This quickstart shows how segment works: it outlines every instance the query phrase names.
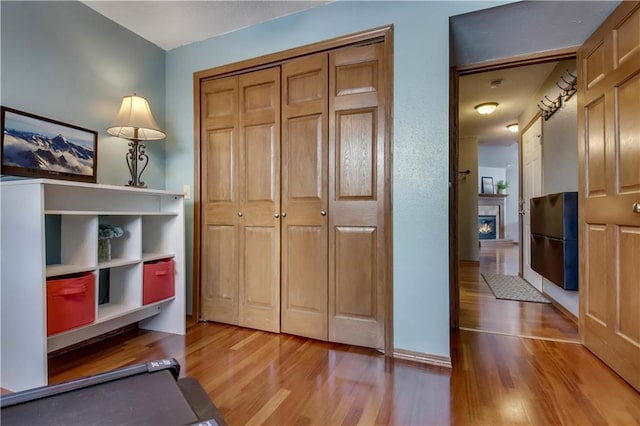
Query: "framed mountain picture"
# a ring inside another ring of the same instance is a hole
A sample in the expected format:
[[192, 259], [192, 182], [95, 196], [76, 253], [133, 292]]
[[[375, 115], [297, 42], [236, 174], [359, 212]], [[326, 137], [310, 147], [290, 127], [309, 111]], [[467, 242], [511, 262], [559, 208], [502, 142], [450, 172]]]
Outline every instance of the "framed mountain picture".
[[2, 106], [1, 111], [1, 123], [3, 131], [1, 141], [1, 174], [28, 177], [61, 179], [95, 183], [97, 174], [97, 132], [77, 126]]

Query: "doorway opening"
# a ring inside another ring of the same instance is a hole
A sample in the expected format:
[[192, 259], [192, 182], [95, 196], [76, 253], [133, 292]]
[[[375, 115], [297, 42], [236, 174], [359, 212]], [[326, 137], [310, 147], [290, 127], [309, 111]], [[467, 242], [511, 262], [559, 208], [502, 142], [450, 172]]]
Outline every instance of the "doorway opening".
[[[526, 209], [527, 200], [535, 195], [542, 195], [544, 177], [542, 163], [542, 124], [537, 130], [532, 124], [542, 122], [537, 104], [549, 91], [549, 86], [563, 67], [575, 69], [575, 58], [545, 58], [524, 66], [505, 66], [490, 70], [466, 70], [460, 74], [458, 84], [458, 107], [459, 125], [457, 170], [469, 170], [457, 180], [458, 213], [459, 295], [459, 328], [481, 331], [571, 342], [579, 342], [577, 322], [577, 293], [575, 317], [551, 296], [553, 304], [497, 300], [482, 277], [483, 272], [523, 277], [545, 295], [542, 277], [537, 281], [526, 273], [530, 261]], [[484, 102], [494, 102], [499, 105], [491, 116], [479, 115], [473, 107]], [[523, 135], [537, 142], [538, 156], [531, 160], [532, 151], [524, 151]], [[575, 114], [565, 114], [560, 120], [574, 120], [570, 128], [577, 126]], [[512, 134], [507, 127], [516, 122], [521, 130]], [[508, 188], [498, 195], [497, 183]], [[559, 120], [554, 120], [553, 126], [562, 127]], [[575, 172], [577, 186], [577, 160]], [[577, 108], [575, 104], [567, 108]]]

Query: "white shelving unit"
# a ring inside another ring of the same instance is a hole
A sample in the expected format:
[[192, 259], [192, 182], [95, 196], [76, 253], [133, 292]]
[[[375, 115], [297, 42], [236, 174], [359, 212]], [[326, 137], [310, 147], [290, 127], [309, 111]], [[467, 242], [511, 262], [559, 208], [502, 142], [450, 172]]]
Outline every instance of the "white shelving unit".
[[[183, 194], [165, 191], [42, 179], [31, 179], [0, 182], [1, 259], [0, 278], [1, 314], [1, 387], [15, 391], [46, 385], [48, 381], [47, 360], [48, 353], [138, 321], [141, 328], [179, 334], [185, 334], [185, 286]], [[95, 275], [95, 322], [47, 337], [47, 279], [89, 271]], [[143, 263], [172, 257], [175, 262], [175, 296], [152, 304], [142, 305]], [[112, 257], [110, 261], [98, 262], [98, 223], [109, 223], [123, 228], [124, 236], [112, 240]], [[109, 290], [109, 303], [99, 304], [98, 292], [102, 275]]]

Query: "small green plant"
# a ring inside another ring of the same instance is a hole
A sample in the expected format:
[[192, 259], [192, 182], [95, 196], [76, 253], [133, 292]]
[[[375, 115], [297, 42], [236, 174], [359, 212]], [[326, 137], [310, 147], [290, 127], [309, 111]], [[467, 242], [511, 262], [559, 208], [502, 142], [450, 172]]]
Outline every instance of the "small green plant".
[[509, 187], [509, 183], [508, 182], [503, 180], [499, 180], [496, 184], [496, 186], [497, 190], [501, 192], [505, 190]]

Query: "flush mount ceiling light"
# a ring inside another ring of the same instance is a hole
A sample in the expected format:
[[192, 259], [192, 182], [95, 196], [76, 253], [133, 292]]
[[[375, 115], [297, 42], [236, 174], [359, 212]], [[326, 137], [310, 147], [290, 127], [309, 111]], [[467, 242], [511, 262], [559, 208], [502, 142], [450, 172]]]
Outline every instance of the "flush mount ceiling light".
[[494, 89], [500, 87], [502, 83], [504, 80], [500, 78], [493, 80], [489, 83], [491, 88]]
[[474, 108], [479, 114], [484, 115], [488, 115], [494, 112], [498, 105], [498, 103], [494, 102], [489, 102], [487, 103], [483, 103], [475, 106]]
[[518, 123], [513, 123], [506, 126], [509, 131], [513, 133], [518, 133], [519, 130]]

